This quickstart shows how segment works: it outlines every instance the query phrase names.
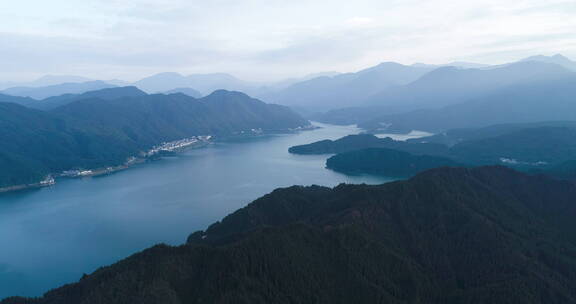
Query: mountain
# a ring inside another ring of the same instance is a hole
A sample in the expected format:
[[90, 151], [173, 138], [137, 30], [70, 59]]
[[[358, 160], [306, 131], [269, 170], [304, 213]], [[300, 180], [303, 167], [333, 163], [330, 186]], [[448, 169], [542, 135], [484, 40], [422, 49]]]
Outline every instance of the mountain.
[[11, 103], [0, 103], [0, 163], [4, 164], [0, 176], [0, 188], [37, 182], [48, 175], [72, 169], [95, 169], [124, 164], [129, 157], [137, 156], [159, 144], [200, 135], [230, 136], [268, 132], [279, 132], [308, 126], [309, 122], [285, 107], [266, 104], [241, 93], [224, 91], [218, 91], [199, 100], [182, 94], [165, 95], [161, 94], [148, 95], [134, 87], [108, 89], [87, 93], [81, 99], [77, 96], [66, 104], [47, 111], [39, 111]]
[[[430, 143], [424, 138], [399, 144], [391, 140], [379, 142], [368, 135], [351, 135], [335, 141], [323, 141], [291, 148], [291, 152], [305, 152], [309, 154], [318, 154], [327, 152], [338, 153], [326, 162], [327, 168], [349, 174], [370, 174], [391, 177], [409, 176], [424, 170], [437, 167], [464, 165], [470, 166], [489, 165], [502, 165], [529, 172], [536, 172], [566, 178], [576, 176], [576, 123], [559, 122], [550, 124], [501, 125], [460, 133], [471, 136], [455, 143], [450, 147], [437, 143]], [[427, 147], [437, 147], [433, 153], [427, 153]], [[496, 131], [491, 135], [485, 132], [490, 130]]]
[[46, 75], [26, 84], [26, 86], [35, 87], [41, 87], [57, 85], [67, 83], [82, 83], [96, 81], [93, 79], [87, 78], [87, 77], [71, 75]]
[[219, 90], [199, 100], [182, 94], [174, 94], [170, 95], [156, 94], [139, 97], [128, 97], [110, 100], [98, 98], [83, 99], [55, 109], [51, 113], [64, 117], [68, 117], [83, 129], [91, 130], [100, 134], [113, 134], [122, 140], [132, 142], [142, 148], [149, 147], [162, 142], [171, 141], [198, 135], [227, 135], [255, 130], [261, 130], [271, 132], [306, 126], [310, 123], [283, 106], [267, 104], [252, 98], [242, 93]]
[[189, 80], [184, 76], [180, 74], [171, 72], [166, 72], [153, 75], [142, 79], [133, 84], [140, 89], [150, 93], [165, 91], [180, 87], [187, 87], [189, 84]]
[[126, 97], [142, 97], [147, 95], [146, 93], [133, 86], [126, 87], [116, 87], [86, 92], [81, 94], [66, 94], [58, 96], [50, 97], [40, 101], [38, 101], [34, 104], [29, 106], [38, 109], [49, 110], [80, 100], [92, 98], [96, 98], [110, 100]]
[[409, 180], [375, 186], [361, 185], [341, 185], [332, 189], [316, 186], [279, 189], [255, 201], [202, 231], [192, 234], [187, 244], [175, 247], [158, 245], [84, 277], [78, 282], [51, 291], [36, 299], [13, 298], [4, 300], [1, 304], [144, 303], [417, 303], [488, 303], [565, 304], [576, 303], [576, 207], [576, 187], [573, 183], [523, 174], [501, 167], [484, 167], [475, 169], [445, 168], [424, 172]]
[[358, 107], [331, 110], [325, 113], [310, 118], [324, 123], [348, 124], [364, 123], [380, 117], [417, 110], [438, 108], [454, 104], [464, 103], [504, 88], [522, 84], [545, 83], [572, 77], [576, 75], [568, 70], [558, 65], [531, 61], [532, 62], [523, 62], [487, 69], [464, 69], [453, 67], [444, 67], [433, 70], [412, 83], [401, 86], [391, 87], [369, 97], [358, 103]]
[[553, 56], [546, 56], [542, 55], [532, 56], [521, 60], [521, 62], [527, 62], [531, 61], [549, 63], [558, 65], [570, 70], [575, 71], [576, 71], [576, 62], [575, 62], [564, 56], [560, 54], [557, 54]]
[[442, 67], [454, 67], [468, 69], [477, 69], [488, 68], [492, 66], [488, 64], [483, 64], [471, 62], [459, 61], [456, 61], [445, 64], [435, 64], [415, 63], [410, 66], [419, 67], [437, 68]]
[[379, 138], [371, 134], [361, 134], [359, 135], [352, 135], [346, 136], [337, 140], [323, 140], [309, 144], [294, 146], [289, 148], [289, 153], [306, 155], [315, 154], [334, 154], [369, 148], [382, 148], [398, 150], [408, 152], [414, 154], [445, 155], [448, 151], [448, 147], [441, 144], [397, 141], [390, 138]]
[[333, 77], [341, 74], [340, 72], [332, 71], [329, 71], [325, 72], [321, 72], [309, 74], [297, 80], [300, 81], [304, 81], [320, 77]]
[[564, 127], [549, 127], [528, 128], [502, 135], [474, 140], [464, 141], [453, 146], [450, 150], [450, 156], [455, 159], [461, 160], [467, 163], [480, 164], [507, 164], [518, 167], [544, 167], [555, 166], [568, 161], [576, 160], [576, 128]]
[[385, 90], [369, 98], [368, 103], [384, 105], [390, 110], [399, 111], [412, 110], [420, 108], [428, 108], [439, 107], [466, 101], [481, 94], [501, 88], [521, 83], [553, 80], [576, 75], [557, 65], [537, 62], [523, 62], [492, 69], [461, 69], [453, 67], [446, 67], [437, 69], [425, 75], [418, 80], [404, 86], [396, 87]]
[[501, 124], [480, 128], [473, 128], [453, 129], [437, 134], [420, 138], [408, 139], [407, 142], [430, 143], [445, 144], [443, 145], [451, 146], [466, 141], [470, 141], [494, 137], [505, 135], [527, 129], [531, 129], [545, 127], [559, 127], [576, 128], [576, 121], [546, 121], [544, 122], [506, 124]]
[[576, 121], [576, 77], [547, 81], [542, 81], [511, 86], [488, 93], [463, 103], [448, 106], [438, 109], [424, 109], [401, 114], [385, 115], [359, 124], [360, 127], [367, 129], [385, 129], [389, 132], [408, 132], [412, 130], [419, 130], [437, 133], [456, 128], [477, 128], [497, 124], [538, 122], [545, 121]]
[[207, 95], [216, 90], [224, 89], [228, 90], [241, 91], [249, 93], [254, 89], [256, 85], [240, 80], [228, 74], [221, 73], [207, 74], [194, 74], [186, 76], [177, 73], [170, 72], [166, 73], [161, 73], [142, 79], [132, 84], [135, 86], [149, 93], [165, 92], [170, 90], [189, 87], [199, 91], [202, 95]]
[[39, 102], [36, 100], [28, 97], [24, 97], [14, 96], [2, 94], [0, 92], [0, 103], [13, 103], [29, 107], [32, 107], [34, 106]]
[[128, 145], [117, 141], [109, 136], [92, 134], [88, 132], [82, 132], [63, 119], [42, 111], [35, 110], [11, 103], [0, 103], [0, 143], [0, 162], [2, 166], [0, 173], [0, 187], [37, 183], [51, 173], [77, 167], [90, 168], [117, 165], [123, 163], [129, 156], [134, 155], [138, 152], [137, 147]]
[[166, 94], [170, 94], [181, 93], [191, 97], [197, 98], [201, 98], [202, 96], [202, 94], [198, 91], [191, 88], [178, 88], [170, 90], [162, 93]]
[[365, 174], [378, 175], [390, 177], [408, 177], [429, 169], [448, 166], [458, 166], [459, 164], [449, 158], [436, 156], [424, 155], [413, 155], [406, 152], [382, 148], [369, 148], [367, 149], [356, 150], [338, 154], [331, 157], [326, 161], [326, 168], [347, 174]]
[[342, 74], [334, 71], [329, 71], [327, 72], [321, 72], [309, 74], [301, 77], [290, 78], [274, 82], [264, 83], [253, 91], [252, 94], [259, 98], [265, 99], [272, 94], [279, 91], [284, 89], [292, 85], [297, 83], [306, 81], [317, 78], [324, 77], [332, 77]]
[[54, 96], [57, 96], [65, 94], [80, 94], [85, 92], [114, 87], [116, 86], [100, 81], [89, 81], [91, 82], [73, 83], [66, 83], [41, 87], [15, 87], [4, 90], [2, 93], [7, 95], [27, 97], [39, 100]]
[[282, 90], [260, 97], [267, 101], [312, 110], [326, 110], [356, 105], [362, 100], [386, 88], [394, 86], [403, 85], [414, 81], [426, 73], [432, 70], [432, 68], [406, 66], [391, 62], [386, 62], [376, 66], [354, 73], [339, 74], [331, 77], [327, 76], [315, 78], [294, 84]]
[[120, 87], [131, 86], [130, 82], [118, 79], [112, 79], [108, 80], [105, 80], [103, 81], [114, 86]]
[[[41, 87], [51, 86], [64, 84], [69, 83], [81, 83], [97, 81], [97, 80], [81, 76], [69, 75], [46, 75], [32, 81], [22, 82], [11, 81], [9, 82], [0, 82], [0, 90], [4, 90], [9, 88], [20, 87], [36, 88]], [[115, 79], [110, 80], [104, 80], [103, 82], [113, 85], [118, 86], [124, 86], [128, 85], [128, 82], [121, 80]]]

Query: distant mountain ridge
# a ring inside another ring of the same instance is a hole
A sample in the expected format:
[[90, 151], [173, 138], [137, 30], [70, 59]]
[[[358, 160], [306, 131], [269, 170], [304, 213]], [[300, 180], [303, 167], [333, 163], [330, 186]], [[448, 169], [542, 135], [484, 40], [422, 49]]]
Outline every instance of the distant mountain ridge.
[[[506, 90], [510, 91], [517, 90], [520, 95], [523, 87], [544, 86], [555, 82], [562, 83], [576, 77], [576, 73], [556, 64], [533, 61], [527, 61], [486, 69], [460, 69], [452, 67], [439, 68], [425, 75], [412, 83], [387, 89], [371, 97], [353, 108], [346, 108], [328, 111], [311, 117], [316, 120], [327, 123], [346, 124], [357, 124], [368, 129], [385, 128], [392, 122], [396, 127], [405, 124], [401, 119], [392, 121], [386, 118], [396, 115], [406, 115], [411, 111], [419, 112], [426, 111], [434, 112], [443, 107], [456, 107], [473, 102], [484, 97]], [[450, 124], [452, 118], [446, 117], [438, 123]], [[559, 118], [548, 119], [543, 117], [534, 121], [553, 120], [563, 120]], [[422, 122], [433, 120], [433, 117], [422, 117]], [[486, 125], [506, 122], [489, 121]], [[460, 127], [451, 124], [447, 129]], [[390, 131], [398, 130], [400, 128], [390, 127]], [[545, 104], [546, 99], [540, 101]], [[454, 120], [461, 119], [456, 116]], [[515, 123], [520, 121], [510, 121]]]
[[381, 91], [386, 88], [409, 83], [417, 79], [433, 69], [428, 67], [420, 67], [406, 66], [391, 62], [385, 62], [373, 67], [354, 73], [341, 74], [330, 77], [320, 77], [297, 83], [290, 86], [282, 90], [263, 96], [264, 100], [268, 100], [276, 103], [315, 110], [325, 110], [334, 108], [350, 106], [356, 104], [361, 100]]
[[557, 55], [550, 56], [538, 55], [529, 57], [521, 60], [521, 62], [525, 62], [532, 61], [548, 63], [552, 64], [556, 64], [573, 71], [576, 71], [576, 62], [575, 62], [564, 56], [560, 54], [555, 54]]
[[85, 92], [108, 88], [117, 87], [102, 81], [88, 81], [90, 82], [70, 83], [66, 83], [41, 87], [13, 87], [0, 92], [3, 94], [15, 96], [28, 97], [39, 100], [54, 96], [57, 96], [67, 94], [80, 94]]
[[576, 96], [576, 76], [556, 80], [522, 84], [506, 87], [483, 95], [463, 103], [451, 105], [436, 109], [424, 109], [398, 114], [386, 115], [360, 123], [361, 127], [369, 130], [384, 129], [390, 132], [408, 132], [412, 130], [421, 130], [435, 133], [458, 128], [483, 127], [496, 124], [515, 123], [526, 123], [544, 121], [571, 121], [576, 120], [576, 104], [574, 100]]
[[531, 61], [512, 64], [508, 66], [488, 70], [476, 69], [460, 69], [453, 67], [442, 67], [428, 73], [417, 80], [405, 86], [388, 89], [369, 98], [367, 102], [372, 104], [405, 110], [412, 110], [416, 108], [430, 108], [444, 106], [465, 101], [486, 92], [521, 83], [554, 80], [569, 76], [573, 74], [564, 68], [554, 64], [535, 62]]
[[170, 94], [181, 93], [191, 97], [197, 98], [201, 98], [203, 95], [198, 91], [191, 88], [177, 88], [163, 92], [165, 94]]
[[449, 146], [453, 146], [459, 143], [466, 141], [476, 140], [510, 134], [521, 130], [541, 128], [542, 127], [552, 127], [571, 128], [576, 129], [576, 121], [543, 121], [541, 122], [519, 123], [511, 123], [492, 125], [487, 127], [477, 128], [466, 128], [452, 129], [433, 135], [419, 138], [409, 139], [406, 142], [432, 143], [443, 144]]
[[77, 83], [95, 81], [95, 79], [80, 76], [70, 75], [45, 75], [41, 77], [31, 81], [25, 82], [12, 81], [8, 82], [0, 82], [0, 90], [3, 90], [14, 87], [42, 87], [54, 85], [59, 85], [65, 83]]
[[[362, 107], [367, 108], [366, 103], [391, 102], [397, 104], [408, 97], [402, 94], [398, 97], [394, 87], [402, 87], [416, 81], [427, 73], [437, 69], [478, 70], [496, 70], [524, 63], [540, 63], [553, 64], [576, 72], [576, 63], [564, 56], [559, 54], [552, 56], [536, 55], [519, 61], [501, 65], [490, 65], [459, 61], [443, 64], [430, 64], [416, 63], [409, 66], [391, 62], [386, 62], [352, 73], [327, 72], [311, 74], [301, 78], [296, 78], [273, 82], [257, 82], [245, 81], [225, 73], [217, 73], [184, 75], [172, 72], [160, 73], [146, 77], [132, 83], [119, 80], [103, 80], [102, 82], [112, 86], [135, 86], [149, 93], [160, 93], [182, 88], [193, 89], [203, 95], [207, 95], [218, 89], [223, 89], [243, 92], [269, 102], [278, 103], [291, 106], [304, 112], [325, 111], [348, 107]], [[38, 99], [60, 95], [66, 93], [82, 93], [89, 90], [52, 92], [48, 91], [36, 92], [35, 88], [73, 83], [77, 84], [96, 81], [94, 79], [78, 76], [56, 75], [48, 75], [28, 83], [0, 83], [0, 89], [5, 89], [7, 94], [32, 97]], [[456, 92], [448, 103], [462, 97]], [[468, 77], [464, 75], [462, 79], [456, 78], [460, 83]], [[415, 98], [419, 98], [416, 93], [412, 98], [412, 104]], [[477, 84], [483, 84], [484, 79]], [[197, 97], [195, 93], [190, 96]], [[399, 99], [398, 103], [393, 99]], [[416, 84], [415, 89], [420, 87]]]
[[186, 76], [172, 72], [160, 73], [142, 79], [133, 83], [133, 85], [149, 93], [156, 93], [163, 92], [179, 88], [191, 88], [198, 91], [202, 94], [207, 95], [216, 90], [222, 89], [238, 91], [245, 91], [248, 93], [252, 90], [255, 85], [238, 79], [231, 75], [223, 73], [203, 74], [193, 74]]
[[79, 100], [91, 98], [98, 98], [106, 100], [111, 100], [126, 97], [142, 97], [147, 95], [146, 93], [133, 86], [126, 87], [112, 87], [94, 91], [90, 91], [80, 94], [67, 94], [51, 97], [45, 99], [29, 105], [29, 107], [45, 110], [50, 110]]
[[419, 67], [428, 67], [432, 68], [447, 67], [453, 67], [469, 69], [475, 69], [488, 68], [492, 66], [493, 65], [470, 62], [460, 61], [455, 61], [450, 63], [444, 64], [432, 64], [418, 63], [412, 64], [412, 66]]

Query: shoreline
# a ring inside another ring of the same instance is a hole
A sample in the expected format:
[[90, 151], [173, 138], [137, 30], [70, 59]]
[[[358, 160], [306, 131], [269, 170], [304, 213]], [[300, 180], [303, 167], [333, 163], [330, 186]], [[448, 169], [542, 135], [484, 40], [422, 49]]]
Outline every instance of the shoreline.
[[48, 187], [56, 184], [56, 182], [54, 178], [50, 175], [40, 182], [28, 184], [15, 185], [11, 186], [3, 187], [0, 188], [0, 194], [19, 191], [31, 189], [35, 189], [39, 188]]
[[122, 165], [105, 167], [86, 170], [68, 170], [60, 173], [54, 176], [60, 178], [74, 178], [95, 177], [107, 175], [129, 169], [136, 165], [159, 159], [167, 154], [176, 154], [189, 149], [195, 149], [204, 147], [212, 142], [211, 140], [212, 136], [197, 136], [176, 141], [164, 143], [153, 148], [147, 152], [141, 152], [139, 156], [135, 156], [128, 158], [126, 162]]
[[163, 155], [172, 153], [176, 154], [189, 149], [194, 149], [204, 147], [212, 142], [212, 136], [197, 136], [170, 142], [166, 142], [156, 146], [146, 152], [142, 152], [137, 156], [129, 157], [123, 165], [111, 166], [101, 168], [85, 169], [74, 169], [56, 173], [52, 173], [39, 182], [35, 183], [15, 185], [4, 187], [0, 187], [0, 194], [43, 188], [56, 185], [56, 178], [80, 178], [104, 176], [129, 169], [136, 165], [160, 159]]
[[293, 133], [318, 129], [319, 127], [312, 124], [308, 126], [300, 127], [291, 129], [266, 131], [259, 129], [254, 129], [246, 131], [240, 131], [228, 136], [215, 136], [209, 135], [186, 138], [175, 141], [162, 143], [136, 156], [129, 157], [124, 164], [113, 166], [89, 169], [74, 169], [50, 174], [43, 180], [36, 183], [24, 184], [0, 187], [0, 195], [15, 192], [43, 188], [52, 186], [57, 184], [56, 179], [63, 178], [80, 178], [104, 176], [129, 169], [134, 166], [140, 164], [161, 159], [164, 156], [177, 154], [190, 149], [196, 149], [204, 147], [214, 142], [224, 141], [242, 138], [248, 138], [268, 135]]

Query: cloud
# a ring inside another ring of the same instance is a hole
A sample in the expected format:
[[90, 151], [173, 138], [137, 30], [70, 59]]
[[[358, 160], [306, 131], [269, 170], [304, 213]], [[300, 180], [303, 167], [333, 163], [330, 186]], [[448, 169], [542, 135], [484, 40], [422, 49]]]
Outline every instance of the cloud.
[[354, 26], [362, 26], [369, 25], [374, 23], [374, 19], [366, 17], [354, 17], [346, 20], [346, 24]]
[[42, 74], [78, 74], [100, 78], [139, 78], [149, 73], [172, 71], [184, 73], [205, 72], [230, 72], [240, 77], [257, 80], [288, 77], [326, 70], [353, 71], [384, 61], [440, 63], [455, 60], [474, 60], [496, 63], [538, 53], [562, 53], [575, 57], [576, 3], [572, 0], [514, 0], [503, 2], [499, 0], [359, 0], [355, 1], [333, 0], [222, 0], [200, 1], [175, 0], [91, 0], [72, 2], [65, 0], [46, 1], [20, 0], [0, 4], [0, 44], [0, 81], [16, 77], [35, 77]]

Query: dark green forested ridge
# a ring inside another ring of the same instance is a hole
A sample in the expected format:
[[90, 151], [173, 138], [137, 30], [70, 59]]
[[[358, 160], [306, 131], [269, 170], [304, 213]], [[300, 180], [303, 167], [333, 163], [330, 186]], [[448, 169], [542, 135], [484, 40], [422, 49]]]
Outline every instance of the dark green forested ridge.
[[448, 147], [442, 144], [432, 143], [407, 142], [394, 140], [390, 138], [379, 138], [371, 134], [359, 134], [346, 136], [337, 140], [323, 140], [309, 144], [290, 147], [288, 152], [296, 154], [330, 154], [347, 152], [367, 148], [383, 148], [399, 150], [415, 154], [444, 155], [448, 152]]
[[576, 186], [572, 183], [527, 175], [502, 167], [483, 167], [474, 169], [444, 168], [424, 172], [409, 180], [376, 186], [360, 185], [341, 185], [333, 189], [315, 186], [278, 189], [230, 215], [207, 229], [191, 235], [186, 245], [175, 247], [159, 245], [82, 278], [79, 282], [56, 289], [37, 299], [14, 298], [5, 300], [2, 304], [27, 303], [41, 304], [98, 303], [421, 303], [576, 303], [576, 194]]
[[201, 99], [197, 99], [181, 94], [161, 95], [148, 95], [133, 87], [107, 89], [76, 95], [60, 96], [60, 100], [40, 101], [63, 104], [49, 111], [41, 111], [10, 103], [0, 103], [0, 162], [3, 166], [0, 175], [0, 188], [4, 187], [38, 182], [49, 174], [71, 169], [88, 169], [119, 165], [125, 163], [128, 158], [161, 143], [201, 135], [229, 136], [242, 132], [272, 132], [309, 126], [308, 122], [284, 106], [266, 104], [239, 92], [218, 91]]
[[540, 127], [538, 128], [530, 128], [503, 135], [487, 138], [462, 142], [453, 146], [450, 150], [450, 155], [455, 158], [469, 161], [478, 164], [492, 164], [501, 162], [504, 159], [512, 160], [520, 165], [541, 164], [545, 166], [554, 165], [571, 160], [576, 160], [576, 128], [562, 127]]
[[0, 103], [0, 155], [2, 166], [0, 173], [0, 187], [40, 182], [49, 173], [68, 169], [72, 167], [80, 167], [89, 168], [120, 164], [128, 157], [137, 153], [136, 147], [125, 145], [108, 136], [101, 136], [86, 132], [81, 132], [66, 120], [44, 112], [30, 109], [12, 103]]
[[539, 172], [561, 177], [576, 176], [576, 166], [571, 165], [576, 159], [576, 122], [544, 122], [542, 123], [498, 125], [479, 129], [461, 129], [449, 131], [443, 134], [406, 141], [395, 141], [389, 138], [382, 139], [366, 134], [347, 136], [335, 141], [326, 140], [290, 148], [290, 153], [305, 154], [314, 154], [337, 153], [327, 163], [328, 168], [347, 173], [361, 174], [365, 173], [392, 176], [411, 175], [423, 170], [435, 167], [458, 164], [464, 164], [472, 166], [485, 165], [503, 165], [532, 172]]
[[349, 174], [363, 174], [380, 175], [390, 177], [407, 177], [412, 176], [422, 171], [434, 168], [449, 166], [459, 166], [460, 164], [450, 158], [437, 156], [423, 155], [413, 155], [407, 152], [400, 151], [382, 148], [369, 148], [367, 149], [356, 150], [338, 154], [331, 157], [326, 161], [326, 167], [332, 170]]
[[183, 94], [156, 94], [139, 97], [127, 97], [116, 99], [105, 100], [93, 98], [85, 99], [54, 109], [52, 113], [69, 118], [81, 129], [100, 134], [112, 134], [122, 140], [130, 142], [143, 147], [147, 147], [165, 141], [170, 141], [197, 135], [225, 135], [255, 129], [261, 129], [267, 131], [278, 131], [310, 125], [307, 121], [283, 106], [266, 104], [239, 92], [231, 92], [222, 90], [200, 99], [196, 99]]

